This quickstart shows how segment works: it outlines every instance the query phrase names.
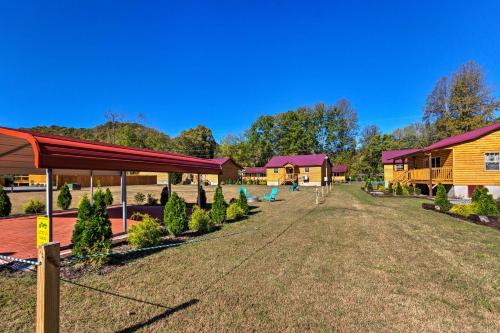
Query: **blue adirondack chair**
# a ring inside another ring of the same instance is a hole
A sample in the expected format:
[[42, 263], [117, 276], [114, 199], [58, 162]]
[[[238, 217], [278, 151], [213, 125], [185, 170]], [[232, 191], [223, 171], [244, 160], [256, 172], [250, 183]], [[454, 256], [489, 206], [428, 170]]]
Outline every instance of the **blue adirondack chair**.
[[246, 188], [247, 187], [240, 187], [240, 192], [243, 192], [246, 198], [250, 197], [249, 196], [249, 194]]
[[291, 188], [289, 188], [291, 192], [297, 191], [299, 188], [299, 187], [298, 183], [294, 183], [294, 184], [289, 187]]
[[273, 187], [271, 192], [269, 193], [265, 193], [264, 196], [264, 200], [269, 201], [267, 202], [275, 201], [278, 193], [278, 189], [277, 187]]

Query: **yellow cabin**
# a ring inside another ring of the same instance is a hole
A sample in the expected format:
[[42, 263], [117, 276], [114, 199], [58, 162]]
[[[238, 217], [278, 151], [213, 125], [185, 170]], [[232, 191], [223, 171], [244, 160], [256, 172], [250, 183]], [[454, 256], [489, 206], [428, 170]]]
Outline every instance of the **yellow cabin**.
[[[221, 164], [222, 174], [218, 175], [210, 174], [202, 174], [201, 176], [202, 184], [217, 185], [220, 183], [218, 182], [225, 183], [231, 182], [233, 183], [241, 179], [241, 176], [243, 168], [235, 162], [230, 158], [215, 158], [210, 160]], [[197, 174], [183, 174], [183, 180], [189, 179], [191, 183], [197, 184]]]
[[266, 175], [267, 185], [270, 186], [292, 184], [297, 181], [300, 186], [321, 186], [331, 182], [331, 170], [332, 166], [330, 161], [326, 154], [315, 154], [313, 155], [279, 156], [272, 157], [265, 166], [266, 170]]
[[500, 198], [500, 122], [494, 124], [442, 140], [422, 149], [392, 157], [393, 165], [407, 160], [407, 169], [394, 171], [393, 183], [399, 182], [405, 185], [411, 184], [428, 190], [434, 189], [438, 183], [444, 184], [450, 197], [463, 198], [469, 198], [476, 187], [486, 187], [495, 198]]
[[335, 182], [344, 183], [342, 182], [347, 182], [348, 171], [348, 167], [345, 165], [334, 165], [332, 168], [332, 180]]
[[243, 172], [243, 180], [250, 181], [266, 181], [266, 168], [264, 167], [246, 167]]
[[394, 161], [392, 158], [416, 152], [419, 150], [417, 149], [404, 149], [402, 150], [397, 150], [383, 151], [381, 161], [382, 159], [382, 163], [384, 170], [384, 179], [386, 187], [390, 183], [394, 183], [394, 172], [408, 170], [407, 160], [405, 159]]

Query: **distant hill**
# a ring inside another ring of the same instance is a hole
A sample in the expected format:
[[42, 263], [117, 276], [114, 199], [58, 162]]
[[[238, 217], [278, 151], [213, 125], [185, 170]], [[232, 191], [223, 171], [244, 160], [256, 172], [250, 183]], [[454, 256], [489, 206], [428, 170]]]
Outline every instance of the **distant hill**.
[[66, 136], [97, 141], [117, 144], [126, 146], [150, 149], [160, 151], [169, 151], [173, 150], [173, 143], [171, 138], [166, 134], [157, 130], [137, 123], [125, 122], [107, 122], [92, 128], [79, 128], [56, 126], [38, 126], [26, 129], [41, 133]]

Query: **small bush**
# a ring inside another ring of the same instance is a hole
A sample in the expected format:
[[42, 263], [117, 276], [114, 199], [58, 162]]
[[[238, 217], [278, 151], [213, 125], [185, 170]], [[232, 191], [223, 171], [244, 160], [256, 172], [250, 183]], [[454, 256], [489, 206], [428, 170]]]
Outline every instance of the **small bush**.
[[142, 221], [145, 214], [146, 216], [147, 214], [139, 212], [133, 212], [130, 217], [131, 220], [138, 221]]
[[186, 206], [185, 202], [182, 198], [178, 196], [176, 192], [173, 192], [166, 205], [164, 209], [164, 222], [169, 233], [175, 236], [178, 236], [187, 229], [186, 216]]
[[472, 202], [478, 203], [480, 198], [483, 191], [483, 189], [478, 187], [476, 187], [473, 192], [472, 197], [471, 195]]
[[105, 192], [104, 193], [104, 201], [107, 207], [113, 204], [114, 199], [112, 194], [109, 188], [106, 188]]
[[402, 195], [404, 196], [408, 196], [410, 195], [410, 191], [408, 187], [402, 187]]
[[193, 208], [193, 212], [192, 213], [191, 218], [188, 224], [189, 230], [197, 232], [205, 233], [205, 232], [209, 231], [209, 226], [210, 218], [208, 213], [204, 210], [198, 206], [195, 205]]
[[377, 187], [377, 191], [385, 192], [386, 190], [385, 186], [382, 184], [378, 184]]
[[395, 193], [395, 194], [399, 196], [403, 195], [403, 188], [399, 182], [398, 182], [396, 186]]
[[207, 205], [207, 201], [205, 189], [201, 188], [199, 197], [197, 202], [201, 203], [200, 204], [200, 208], [205, 209]]
[[415, 187], [414, 190], [414, 194], [417, 195], [421, 195], [421, 189], [419, 187]]
[[500, 198], [496, 199], [496, 202], [497, 208], [500, 212]]
[[45, 204], [38, 200], [29, 200], [24, 206], [23, 208], [25, 213], [28, 214], [37, 214], [44, 213], [45, 211]]
[[57, 200], [57, 206], [63, 210], [67, 210], [70, 207], [72, 199], [72, 196], [70, 192], [69, 186], [65, 183], [60, 189], [60, 191]]
[[10, 215], [12, 206], [11, 202], [9, 197], [1, 185], [0, 188], [0, 217], [5, 217]]
[[387, 189], [389, 193], [393, 194], [394, 192], [393, 184], [390, 182], [388, 183], [388, 187]]
[[488, 193], [488, 191], [483, 190], [479, 199], [477, 210], [477, 214], [479, 215], [488, 216], [500, 216], [499, 211], [497, 207], [497, 205], [492, 195]]
[[169, 175], [171, 178], [171, 183], [174, 185], [180, 184], [182, 179], [182, 173], [170, 173]]
[[440, 182], [437, 186], [436, 196], [435, 199], [435, 204], [440, 207], [440, 211], [447, 212], [448, 212], [451, 207], [451, 204], [448, 199], [446, 189]]
[[153, 246], [160, 243], [163, 231], [159, 223], [158, 219], [152, 217], [147, 214], [142, 214], [142, 221], [138, 223], [133, 225], [129, 230], [128, 235], [128, 243], [135, 248], [141, 248], [149, 246]]
[[238, 201], [238, 204], [239, 206], [242, 210], [244, 214], [245, 215], [249, 214], [250, 208], [248, 204], [247, 199], [243, 191], [244, 190], [240, 190]]
[[461, 204], [453, 205], [449, 211], [451, 213], [466, 217], [467, 217], [472, 214], [477, 214], [478, 203], [470, 203], [468, 204]]
[[373, 185], [371, 180], [368, 180], [366, 186], [367, 191], [373, 191]]
[[230, 220], [236, 220], [244, 216], [245, 214], [243, 210], [238, 204], [239, 203], [233, 203], [232, 205], [231, 203], [227, 209], [227, 219]]
[[219, 186], [215, 189], [214, 198], [212, 205], [210, 213], [211, 218], [215, 224], [223, 224], [226, 218], [226, 204], [224, 201], [224, 197], [222, 192], [222, 188]]
[[152, 206], [154, 206], [158, 205], [158, 199], [151, 194], [147, 194], [147, 200], [146, 198], [147, 204], [147, 205]]
[[72, 237], [73, 248], [72, 253], [75, 255], [82, 255], [82, 252], [80, 239], [84, 229], [87, 222], [91, 217], [93, 213], [93, 209], [88, 196], [84, 195], [80, 201], [78, 206], [77, 219], [73, 230]]
[[135, 201], [137, 205], [142, 205], [145, 201], [145, 195], [141, 192], [137, 192], [134, 196], [134, 201]]
[[168, 186], [164, 186], [161, 192], [160, 199], [160, 203], [163, 207], [167, 204], [169, 197]]

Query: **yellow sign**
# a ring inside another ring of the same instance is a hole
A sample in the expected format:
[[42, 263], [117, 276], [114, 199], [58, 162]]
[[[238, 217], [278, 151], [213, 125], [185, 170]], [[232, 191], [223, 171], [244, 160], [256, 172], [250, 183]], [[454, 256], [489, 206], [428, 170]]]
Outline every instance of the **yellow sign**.
[[38, 247], [43, 244], [49, 243], [50, 241], [50, 232], [49, 234], [50, 226], [50, 221], [48, 217], [44, 216], [37, 216], [37, 247]]

